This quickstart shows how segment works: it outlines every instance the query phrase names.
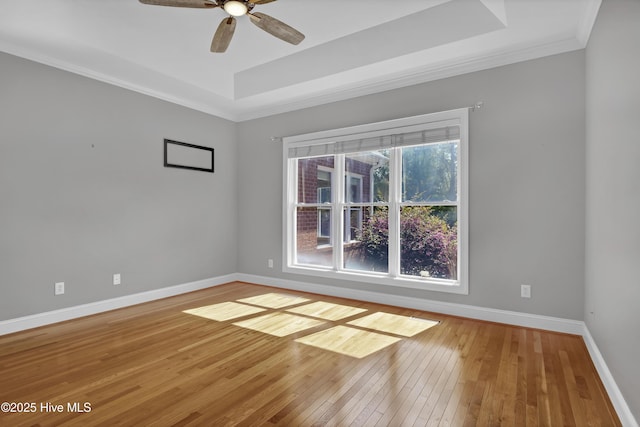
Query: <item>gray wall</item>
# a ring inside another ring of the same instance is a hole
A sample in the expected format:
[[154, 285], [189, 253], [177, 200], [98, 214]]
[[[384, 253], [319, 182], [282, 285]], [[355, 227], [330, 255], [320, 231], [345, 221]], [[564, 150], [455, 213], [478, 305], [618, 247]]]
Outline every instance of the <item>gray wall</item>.
[[[240, 123], [238, 128], [239, 238], [238, 269], [243, 273], [342, 286], [473, 305], [581, 320], [583, 316], [584, 286], [584, 236], [585, 170], [584, 51], [578, 51], [316, 107]], [[477, 101], [484, 101], [484, 108], [470, 115], [470, 295], [464, 296], [399, 288], [378, 287], [358, 282], [339, 282], [282, 273], [282, 145], [270, 141], [270, 136], [286, 136], [451, 109], [472, 105]], [[532, 285], [532, 299], [520, 299], [520, 283]], [[266, 268], [269, 257], [276, 261], [275, 269]]]
[[[0, 320], [7, 319], [236, 272], [236, 243], [235, 124], [224, 120], [59, 70], [0, 53]], [[216, 174], [164, 168], [162, 142], [165, 137], [216, 148]], [[53, 288], [56, 281], [66, 282], [66, 295], [53, 297]], [[122, 273], [123, 284], [112, 286], [112, 273]]]
[[586, 56], [587, 112], [587, 140], [586, 161], [587, 187], [585, 321], [619, 387], [624, 395], [636, 419], [640, 420], [640, 370], [638, 366], [640, 351], [640, 280], [638, 276], [640, 253], [640, 123], [638, 117], [638, 103], [640, 99], [640, 56], [637, 49], [640, 44], [640, 3], [636, 0], [604, 0], [588, 45]]

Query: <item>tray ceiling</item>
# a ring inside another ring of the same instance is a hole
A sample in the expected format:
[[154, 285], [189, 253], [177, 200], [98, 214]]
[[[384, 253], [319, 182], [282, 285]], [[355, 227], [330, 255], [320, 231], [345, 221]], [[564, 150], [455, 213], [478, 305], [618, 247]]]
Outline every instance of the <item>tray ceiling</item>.
[[209, 53], [212, 36], [218, 24], [227, 15], [220, 9], [187, 9], [144, 5], [135, 0], [3, 0], [0, 4], [0, 50], [12, 54], [143, 93], [234, 121], [250, 119], [553, 54], [584, 48], [600, 4], [600, 0], [284, 0], [256, 6], [254, 10], [266, 13], [300, 30], [307, 36], [299, 46], [288, 45], [255, 27], [246, 16], [239, 17], [234, 37], [226, 54]]

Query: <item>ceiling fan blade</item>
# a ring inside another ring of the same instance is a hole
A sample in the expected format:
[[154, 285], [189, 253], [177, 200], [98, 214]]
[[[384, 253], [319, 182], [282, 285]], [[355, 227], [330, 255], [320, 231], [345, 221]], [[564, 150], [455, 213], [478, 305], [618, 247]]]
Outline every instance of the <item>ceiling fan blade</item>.
[[305, 37], [303, 34], [290, 26], [268, 15], [257, 12], [255, 13], [249, 13], [250, 21], [263, 30], [282, 40], [295, 45], [299, 44]]
[[234, 33], [236, 26], [236, 19], [233, 17], [229, 17], [224, 19], [219, 25], [216, 31], [212, 41], [210, 51], [216, 53], [222, 53], [226, 51], [230, 43]]
[[217, 3], [207, 0], [139, 0], [139, 2], [145, 4], [149, 5], [170, 6], [174, 7], [197, 8], [211, 8], [220, 7]]
[[277, 0], [250, 0], [250, 4], [251, 3], [258, 5], [265, 4], [276, 1]]

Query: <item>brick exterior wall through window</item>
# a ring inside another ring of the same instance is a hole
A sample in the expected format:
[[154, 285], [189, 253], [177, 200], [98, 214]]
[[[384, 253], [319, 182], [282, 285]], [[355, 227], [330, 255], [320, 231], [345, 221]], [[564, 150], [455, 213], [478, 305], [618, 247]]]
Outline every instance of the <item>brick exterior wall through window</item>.
[[[312, 253], [318, 255], [318, 251], [327, 252], [329, 257], [332, 251], [328, 237], [319, 236], [318, 230], [319, 208], [308, 208], [298, 207], [297, 214], [297, 250], [299, 256], [304, 256], [304, 253]], [[319, 171], [329, 171], [334, 174], [334, 156], [298, 159], [298, 183], [297, 187], [299, 203], [320, 203], [318, 192]], [[347, 172], [362, 177], [362, 197], [361, 202], [370, 202], [371, 171], [372, 165], [352, 158], [347, 157], [346, 162]], [[323, 184], [328, 186], [331, 184]]]

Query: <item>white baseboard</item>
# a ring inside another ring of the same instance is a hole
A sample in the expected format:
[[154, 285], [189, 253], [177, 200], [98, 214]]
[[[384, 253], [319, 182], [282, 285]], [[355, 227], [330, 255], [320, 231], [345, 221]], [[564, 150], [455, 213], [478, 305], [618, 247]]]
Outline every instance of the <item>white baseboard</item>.
[[378, 303], [476, 319], [572, 334], [583, 335], [585, 324], [579, 321], [489, 308], [393, 295], [375, 292], [261, 276], [238, 273], [226, 275], [114, 298], [8, 320], [0, 321], [0, 336], [11, 333], [94, 314], [177, 295], [207, 288], [235, 281], [241, 281], [263, 285]]
[[258, 284], [340, 297], [415, 309], [488, 321], [526, 327], [566, 333], [578, 335], [582, 335], [584, 328], [584, 322], [580, 321], [518, 312], [467, 305], [406, 297], [383, 293], [317, 284], [308, 283], [261, 276], [244, 274], [236, 274], [237, 280]]
[[80, 305], [42, 313], [6, 320], [0, 322], [0, 336], [33, 328], [86, 316], [142, 303], [203, 289], [235, 281], [235, 274], [223, 276], [196, 281], [134, 294]]
[[582, 336], [584, 340], [592, 360], [599, 375], [617, 413], [624, 427], [638, 427], [639, 425], [626, 402], [619, 388], [590, 332], [585, 324]]

